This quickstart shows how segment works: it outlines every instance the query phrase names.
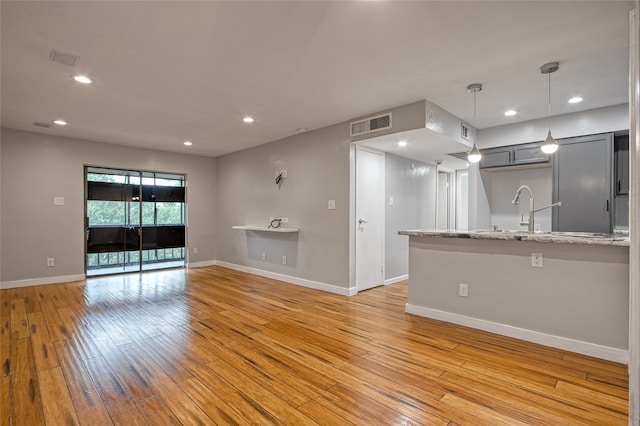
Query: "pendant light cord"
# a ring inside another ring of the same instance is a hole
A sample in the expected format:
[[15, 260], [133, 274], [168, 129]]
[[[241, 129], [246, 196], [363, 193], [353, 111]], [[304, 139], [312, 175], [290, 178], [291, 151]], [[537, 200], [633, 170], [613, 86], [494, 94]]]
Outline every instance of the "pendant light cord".
[[548, 119], [549, 133], [550, 131], [551, 111], [551, 73], [548, 73]]
[[[477, 108], [476, 107], [476, 102], [477, 90], [475, 90], [474, 93], [474, 128], [478, 129], [477, 128], [477, 123], [476, 112]], [[474, 146], [475, 144], [475, 137], [474, 139]]]

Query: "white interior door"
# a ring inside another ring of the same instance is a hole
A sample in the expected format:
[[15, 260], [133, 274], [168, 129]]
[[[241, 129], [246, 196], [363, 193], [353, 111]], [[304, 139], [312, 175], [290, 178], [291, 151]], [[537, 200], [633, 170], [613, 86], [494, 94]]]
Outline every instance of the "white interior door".
[[356, 153], [356, 282], [356, 290], [361, 291], [384, 284], [384, 206], [385, 198], [384, 153], [376, 152], [361, 148], [357, 148]]

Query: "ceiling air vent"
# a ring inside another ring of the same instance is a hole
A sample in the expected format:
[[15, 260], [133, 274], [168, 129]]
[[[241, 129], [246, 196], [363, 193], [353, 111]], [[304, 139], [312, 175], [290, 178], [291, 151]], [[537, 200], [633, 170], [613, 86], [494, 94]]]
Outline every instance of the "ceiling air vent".
[[50, 60], [58, 63], [72, 67], [76, 66], [80, 58], [77, 56], [71, 54], [58, 51], [52, 49], [50, 53]]
[[461, 123], [461, 137], [466, 140], [470, 140], [470, 129], [469, 127], [465, 122]]
[[361, 135], [373, 132], [392, 128], [392, 116], [391, 112], [386, 114], [369, 118], [355, 122], [352, 122], [350, 126], [350, 136], [356, 136]]
[[51, 124], [47, 123], [37, 122], [37, 121], [32, 123], [34, 126], [46, 128], [50, 128], [51, 126]]

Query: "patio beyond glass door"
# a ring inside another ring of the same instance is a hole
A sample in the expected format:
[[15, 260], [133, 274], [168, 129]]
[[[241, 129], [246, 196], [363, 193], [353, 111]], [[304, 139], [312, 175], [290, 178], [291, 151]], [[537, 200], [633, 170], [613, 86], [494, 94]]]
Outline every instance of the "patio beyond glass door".
[[184, 266], [185, 262], [185, 175], [90, 167], [85, 167], [86, 201], [85, 227], [86, 235], [86, 275], [90, 276]]

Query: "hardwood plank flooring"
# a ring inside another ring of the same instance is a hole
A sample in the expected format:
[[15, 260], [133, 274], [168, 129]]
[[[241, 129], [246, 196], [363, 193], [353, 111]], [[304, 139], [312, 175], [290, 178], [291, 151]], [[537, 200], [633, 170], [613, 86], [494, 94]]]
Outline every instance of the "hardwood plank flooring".
[[627, 366], [404, 313], [408, 284], [404, 282], [369, 290], [352, 297], [335, 295], [219, 267], [211, 267], [93, 278], [75, 282], [0, 291], [0, 425], [250, 425], [592, 425], [627, 425], [628, 381]]

